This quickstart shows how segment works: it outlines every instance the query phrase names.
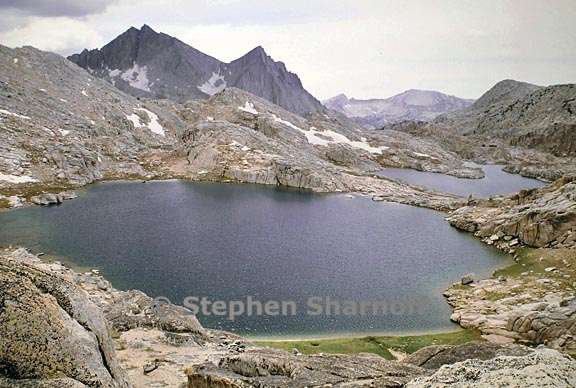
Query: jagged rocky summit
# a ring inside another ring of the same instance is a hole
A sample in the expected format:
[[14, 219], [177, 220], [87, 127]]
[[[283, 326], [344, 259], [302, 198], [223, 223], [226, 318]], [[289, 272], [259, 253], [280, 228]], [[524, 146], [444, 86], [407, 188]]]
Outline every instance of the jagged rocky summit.
[[261, 97], [299, 115], [323, 110], [321, 103], [305, 90], [298, 76], [288, 71], [284, 63], [275, 61], [259, 46], [232, 62], [226, 63], [203, 53], [175, 38], [163, 33], [158, 33], [145, 24], [140, 30], [132, 27], [100, 49], [85, 50], [78, 54], [70, 55], [68, 59], [86, 69], [95, 76], [107, 80], [123, 91], [138, 97], [167, 98], [179, 102], [184, 102], [190, 99], [203, 99], [213, 95], [228, 87], [236, 87]]

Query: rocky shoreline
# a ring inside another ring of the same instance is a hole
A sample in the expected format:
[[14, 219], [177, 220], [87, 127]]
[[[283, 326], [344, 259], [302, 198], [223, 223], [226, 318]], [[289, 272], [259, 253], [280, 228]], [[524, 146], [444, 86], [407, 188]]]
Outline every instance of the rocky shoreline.
[[572, 267], [576, 259], [574, 250], [559, 250], [555, 252], [544, 250], [535, 250], [524, 253], [528, 257], [521, 260], [515, 265], [524, 272], [508, 274], [503, 271], [494, 278], [481, 280], [465, 285], [456, 285], [447, 290], [444, 294], [448, 302], [454, 309], [451, 319], [465, 328], [474, 328], [480, 330], [484, 338], [494, 343], [511, 343], [516, 342], [532, 345], [542, 344], [572, 355], [576, 354], [576, 300], [574, 290], [575, 271]]
[[[515, 343], [532, 346], [542, 345], [566, 354], [576, 354], [576, 298], [574, 292], [576, 275], [575, 180], [565, 177], [544, 188], [524, 191], [512, 196], [466, 201], [456, 197], [424, 191], [386, 179], [350, 176], [351, 186], [378, 201], [393, 201], [448, 211], [447, 221], [454, 226], [472, 233], [486, 243], [513, 255], [516, 262], [514, 269], [497, 271], [493, 278], [475, 281], [472, 277], [448, 289], [444, 295], [454, 309], [451, 319], [463, 327], [478, 329], [486, 341], [473, 345], [479, 349], [431, 370], [410, 363], [385, 361], [374, 355], [330, 355], [308, 356], [259, 347], [236, 335], [203, 328], [194, 317], [181, 307], [158, 303], [139, 291], [119, 291], [95, 271], [79, 274], [58, 263], [47, 263], [23, 249], [7, 250], [2, 253], [2, 273], [9, 274], [6, 288], [13, 287], [15, 277], [32, 279], [33, 289], [52, 289], [72, 300], [81, 302], [77, 307], [70, 301], [58, 302], [77, 310], [66, 310], [70, 317], [83, 316], [81, 325], [97, 335], [91, 351], [76, 356], [73, 349], [66, 347], [38, 372], [37, 359], [28, 355], [29, 345], [0, 359], [19, 367], [0, 367], [6, 377], [0, 381], [0, 386], [21, 386], [24, 378], [33, 386], [183, 386], [187, 380], [189, 387], [239, 387], [318, 386], [324, 384], [345, 384], [349, 386], [397, 386], [429, 386], [451, 372], [452, 379], [463, 382], [462, 371], [475, 370], [479, 384], [491, 362], [515, 367], [544, 368], [543, 364], [551, 362], [562, 371], [574, 368], [560, 354], [545, 350], [526, 350], [524, 355], [492, 355], [484, 363], [468, 360], [484, 353], [486, 346], [496, 346], [500, 349], [524, 349]], [[70, 191], [57, 193], [37, 193], [16, 206], [57, 204], [76, 196]], [[74, 374], [55, 365], [72, 356], [89, 365], [96, 363], [98, 353], [106, 367], [93, 375], [89, 366], [73, 366]], [[23, 322], [19, 312], [7, 311], [14, 314], [22, 330], [33, 330], [39, 333], [38, 341], [53, 331], [41, 321]], [[457, 352], [458, 347], [433, 349], [425, 348], [416, 353], [433, 354], [443, 360], [442, 352]], [[48, 286], [37, 278], [48, 276], [57, 286]], [[335, 376], [330, 370], [336, 366], [348, 372]], [[192, 180], [208, 180], [210, 177], [186, 177]], [[23, 346], [17, 340], [6, 349]], [[31, 290], [24, 290], [3, 298], [24, 294]], [[533, 374], [520, 378], [532, 382]], [[18, 334], [8, 332], [11, 338], [20, 338]], [[95, 313], [94, 323], [86, 317]], [[110, 328], [104, 334], [102, 322]], [[95, 332], [91, 325], [98, 325], [100, 332]], [[77, 294], [87, 294], [87, 301]]]
[[472, 233], [486, 243], [513, 255], [516, 263], [510, 267], [496, 272], [493, 278], [477, 281], [468, 281], [455, 285], [445, 292], [448, 302], [454, 309], [451, 319], [464, 327], [479, 329], [488, 340], [500, 343], [517, 342], [532, 344], [542, 344], [572, 354], [576, 353], [576, 191], [576, 178], [564, 177], [543, 188], [523, 191], [515, 195], [497, 199], [476, 201], [451, 213], [447, 220], [454, 226]]
[[0, 387], [163, 387], [306, 387], [331, 385], [337, 387], [395, 387], [399, 386], [426, 387], [448, 379], [464, 384], [492, 384], [513, 371], [519, 384], [533, 383], [542, 371], [550, 371], [542, 381], [551, 384], [576, 384], [576, 362], [551, 349], [531, 349], [521, 345], [478, 342], [455, 346], [430, 346], [420, 350], [401, 361], [388, 361], [378, 356], [366, 354], [336, 355], [322, 354], [309, 356], [256, 346], [233, 334], [203, 328], [185, 308], [155, 301], [140, 291], [117, 291], [95, 270], [84, 273], [72, 271], [58, 262], [46, 262], [24, 249], [4, 249], [0, 253], [0, 302], [6, 307], [0, 313], [0, 372]]

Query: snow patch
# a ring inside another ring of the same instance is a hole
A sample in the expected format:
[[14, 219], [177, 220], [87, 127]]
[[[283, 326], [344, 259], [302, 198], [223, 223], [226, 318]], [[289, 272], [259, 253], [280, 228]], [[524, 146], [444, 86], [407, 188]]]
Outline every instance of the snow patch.
[[214, 121], [214, 118], [210, 116], [209, 116], [205, 119], [208, 121]]
[[[131, 87], [149, 92], [150, 92], [149, 86], [149, 82], [147, 76], [147, 67], [142, 65], [142, 67], [135, 63], [132, 68], [129, 69], [120, 74], [120, 76], [124, 81], [128, 82]], [[113, 73], [117, 75], [114, 70], [109, 72], [109, 74]]]
[[20, 61], [19, 60], [18, 58], [13, 58], [13, 63], [16, 64]]
[[15, 117], [22, 119], [28, 120], [31, 118], [28, 116], [22, 115], [14, 113], [11, 112], [3, 109], [0, 109], [0, 114]]
[[256, 115], [260, 114], [259, 113], [255, 108], [252, 102], [246, 101], [244, 105], [245, 106], [239, 106], [238, 109], [242, 111], [250, 113]]
[[60, 98], [59, 99], [60, 101], [66, 103], [68, 102], [66, 99]]
[[415, 155], [422, 157], [430, 157], [430, 155], [424, 153], [414, 152]]
[[81, 94], [87, 97], [88, 97], [88, 95], [84, 89], [82, 89], [81, 92]]
[[148, 127], [152, 132], [161, 136], [165, 136], [165, 131], [161, 124], [159, 123], [158, 116], [154, 113], [144, 108], [137, 108], [134, 110], [138, 110], [146, 113], [150, 121], [148, 124], [142, 123], [141, 117], [134, 113], [132, 115], [126, 116], [128, 120], [132, 122], [135, 128]]
[[296, 126], [290, 122], [282, 119], [273, 114], [273, 117], [276, 122], [279, 122], [290, 127], [299, 131], [305, 132], [300, 128]]
[[226, 86], [226, 82], [224, 76], [220, 75], [220, 72], [216, 73], [213, 71], [211, 77], [205, 82], [201, 85], [198, 85], [197, 88], [201, 91], [211, 96], [223, 90]]
[[37, 179], [34, 178], [29, 176], [24, 176], [8, 175], [1, 173], [0, 174], [0, 181], [7, 181], [7, 182], [16, 184], [20, 183], [24, 183], [37, 182]]
[[130, 121], [131, 121], [135, 128], [139, 128], [144, 126], [145, 125], [141, 124], [141, 120], [139, 116], [136, 114], [134, 113], [130, 115], [126, 115], [126, 118]]
[[60, 135], [66, 136], [70, 134], [70, 130], [66, 130], [59, 128], [58, 131], [62, 134]]
[[366, 140], [356, 141], [351, 140], [344, 135], [331, 130], [319, 131], [314, 127], [312, 127], [308, 130], [303, 130], [290, 122], [273, 115], [274, 120], [299, 131], [305, 136], [309, 144], [321, 146], [326, 146], [330, 144], [347, 144], [354, 148], [362, 149], [371, 153], [377, 154], [381, 154], [383, 150], [387, 149], [389, 148], [384, 146], [378, 147], [372, 147]]
[[122, 73], [121, 70], [117, 69], [112, 70], [108, 69], [108, 73], [109, 77], [114, 78], [118, 76]]
[[43, 88], [39, 88], [41, 89], [37, 89], [40, 91], [46, 93], [47, 91], [47, 90]]

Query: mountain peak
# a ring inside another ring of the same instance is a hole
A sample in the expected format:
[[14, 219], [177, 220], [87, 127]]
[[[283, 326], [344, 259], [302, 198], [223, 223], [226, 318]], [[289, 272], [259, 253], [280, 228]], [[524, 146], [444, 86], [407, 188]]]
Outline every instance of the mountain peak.
[[139, 29], [132, 27], [100, 49], [73, 55], [68, 58], [80, 66], [90, 70], [92, 74], [104, 78], [122, 90], [138, 97], [170, 98], [176, 101], [205, 98], [214, 94], [226, 87], [236, 87], [266, 99], [284, 108], [300, 114], [318, 111], [324, 109], [319, 101], [306, 91], [297, 75], [289, 72], [284, 64], [273, 60], [259, 44], [243, 56], [230, 63], [225, 63], [205, 54], [169, 35], [155, 31], [149, 26], [145, 24]]
[[255, 58], [264, 60], [270, 57], [268, 55], [266, 52], [263, 47], [259, 45], [254, 48], [247, 53], [243, 56], [240, 58]]
[[484, 109], [496, 103], [504, 103], [508, 101], [512, 101], [522, 97], [536, 90], [541, 88], [540, 86], [520, 81], [510, 79], [506, 79], [496, 83], [495, 85], [486, 92], [473, 104], [473, 108], [479, 108]]
[[348, 97], [343, 93], [342, 93], [323, 101], [324, 106], [328, 107], [330, 109], [341, 111], [345, 108], [344, 107], [349, 101]]
[[264, 49], [261, 45], [256, 46], [256, 47], [249, 51], [249, 53], [258, 53], [265, 54], [267, 55]]
[[140, 32], [151, 32], [156, 33], [151, 27], [146, 24], [143, 24], [143, 25], [140, 30]]

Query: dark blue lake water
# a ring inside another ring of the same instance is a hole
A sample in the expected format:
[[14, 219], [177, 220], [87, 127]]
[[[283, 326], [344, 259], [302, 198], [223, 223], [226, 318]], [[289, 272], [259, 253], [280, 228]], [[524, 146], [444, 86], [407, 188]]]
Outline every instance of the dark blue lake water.
[[454, 194], [462, 196], [467, 196], [471, 194], [476, 197], [481, 197], [486, 198], [492, 196], [510, 194], [515, 193], [523, 189], [537, 188], [545, 185], [544, 182], [534, 179], [526, 178], [516, 174], [512, 174], [502, 171], [502, 166], [496, 165], [476, 165], [484, 170], [485, 177], [481, 179], [463, 179], [443, 174], [417, 171], [412, 169], [392, 168], [388, 168], [381, 171], [380, 175], [413, 184], [433, 189], [437, 191]]
[[[294, 302], [283, 306], [287, 316], [255, 316], [259, 310], [252, 304], [253, 316], [241, 315], [233, 321], [221, 316], [200, 314], [199, 318], [204, 325], [262, 337], [283, 336], [324, 336], [350, 334], [413, 332], [451, 329], [455, 327], [449, 321], [450, 309], [441, 295], [442, 290], [470, 271], [482, 277], [508, 262], [503, 255], [466, 234], [450, 227], [439, 212], [391, 203], [377, 203], [365, 198], [348, 198], [343, 195], [322, 195], [255, 185], [228, 185], [171, 181], [146, 183], [102, 183], [89, 186], [81, 197], [58, 206], [45, 208], [35, 207], [0, 213], [0, 245], [19, 244], [35, 250], [62, 257], [65, 262], [99, 269], [118, 289], [142, 289], [151, 296], [164, 296], [180, 304], [186, 296], [205, 297], [212, 301], [245, 301], [249, 297], [262, 304], [267, 301]], [[389, 311], [379, 310], [373, 306], [385, 306]]]

